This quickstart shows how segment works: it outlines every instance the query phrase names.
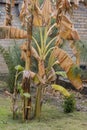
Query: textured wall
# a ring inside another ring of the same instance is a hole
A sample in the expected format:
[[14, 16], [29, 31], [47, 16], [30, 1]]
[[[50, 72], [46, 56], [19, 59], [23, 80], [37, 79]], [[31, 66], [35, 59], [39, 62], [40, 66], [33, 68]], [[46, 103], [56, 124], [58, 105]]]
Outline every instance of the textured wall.
[[82, 4], [81, 3], [79, 7], [76, 11], [75, 9], [73, 16], [72, 17], [73, 24], [74, 22], [75, 27], [77, 30], [82, 40], [87, 40], [87, 7], [86, 7]]

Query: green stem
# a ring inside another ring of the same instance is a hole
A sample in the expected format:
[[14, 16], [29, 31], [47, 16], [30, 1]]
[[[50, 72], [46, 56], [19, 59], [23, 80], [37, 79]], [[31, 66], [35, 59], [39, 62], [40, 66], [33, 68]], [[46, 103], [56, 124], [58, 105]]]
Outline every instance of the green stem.
[[[32, 33], [32, 28], [33, 24], [32, 26], [33, 20], [33, 15], [31, 15], [31, 19], [27, 19], [28, 23], [27, 21], [27, 36], [28, 34], [27, 41], [27, 49], [26, 54], [25, 69], [26, 71], [30, 71], [31, 59], [31, 47]], [[26, 98], [24, 97], [23, 115], [24, 120], [29, 120], [31, 115], [31, 98]], [[23, 87], [24, 93], [27, 93], [25, 92], [30, 93], [30, 84], [31, 84], [30, 80], [31, 82], [30, 77], [25, 77], [23, 80]]]
[[41, 111], [41, 102], [42, 90], [42, 86], [40, 85], [39, 87], [38, 85], [36, 98], [35, 111], [35, 118], [36, 118], [40, 119]]

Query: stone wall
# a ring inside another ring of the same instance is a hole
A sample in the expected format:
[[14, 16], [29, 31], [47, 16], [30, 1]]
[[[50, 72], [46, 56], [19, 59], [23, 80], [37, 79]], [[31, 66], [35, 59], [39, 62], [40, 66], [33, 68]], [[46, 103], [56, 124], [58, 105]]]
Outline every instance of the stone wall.
[[87, 40], [87, 7], [86, 7], [82, 4], [80, 4], [78, 9], [76, 11], [75, 9], [72, 17], [72, 21], [74, 24], [74, 25], [78, 32], [81, 38], [81, 40]]

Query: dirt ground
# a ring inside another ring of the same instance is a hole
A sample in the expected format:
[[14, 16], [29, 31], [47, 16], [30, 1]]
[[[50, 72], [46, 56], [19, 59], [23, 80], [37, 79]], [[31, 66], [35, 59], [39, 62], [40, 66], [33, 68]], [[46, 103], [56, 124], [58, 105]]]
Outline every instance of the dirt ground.
[[[76, 110], [78, 111], [87, 112], [87, 95], [81, 94], [80, 93], [75, 91], [76, 90], [69, 90], [70, 93], [74, 95], [76, 102]], [[56, 106], [60, 109], [62, 109], [62, 104], [64, 99], [62, 95], [58, 92], [57, 92], [53, 94], [49, 94], [51, 93], [47, 92], [44, 98], [46, 100], [44, 101], [49, 101], [50, 103]]]
[[[62, 95], [61, 96], [60, 92], [56, 91], [55, 93], [50, 87], [48, 87], [44, 95], [43, 96], [43, 103], [49, 102], [51, 104], [56, 106], [57, 108], [58, 106], [58, 109], [62, 110], [62, 104], [64, 99]], [[76, 102], [76, 110], [78, 111], [87, 112], [87, 94], [81, 94], [81, 93], [71, 89], [68, 89], [69, 92], [74, 95]], [[7, 89], [6, 84], [5, 82], [0, 81], [0, 94], [1, 98], [3, 96], [5, 96], [4, 91]], [[36, 92], [35, 88], [32, 88], [31, 90], [33, 93], [33, 98], [35, 98], [35, 90]]]

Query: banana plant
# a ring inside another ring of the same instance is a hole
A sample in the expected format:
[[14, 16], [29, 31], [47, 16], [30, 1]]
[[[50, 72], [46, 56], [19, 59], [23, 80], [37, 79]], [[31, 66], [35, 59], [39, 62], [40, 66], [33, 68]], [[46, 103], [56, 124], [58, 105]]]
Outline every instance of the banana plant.
[[[52, 82], [50, 81], [54, 81], [56, 77], [56, 74], [53, 68], [54, 65], [59, 63], [57, 58], [53, 54], [55, 48], [55, 44], [53, 44], [53, 42], [55, 43], [57, 37], [56, 36], [52, 39], [48, 41], [49, 34], [51, 30], [56, 26], [54, 25], [50, 26], [52, 27], [46, 26], [48, 27], [44, 27], [44, 31], [43, 32], [43, 28], [39, 28], [40, 38], [40, 43], [38, 43], [38, 40], [34, 37], [32, 37], [34, 46], [32, 44], [31, 51], [31, 55], [35, 57], [38, 63], [38, 73], [33, 75], [32, 78], [35, 83], [36, 85], [37, 83], [37, 93], [36, 97], [35, 112], [35, 117], [38, 118], [40, 117], [41, 111], [41, 106], [42, 92], [45, 87], [49, 84]], [[25, 42], [21, 47], [22, 53], [22, 57], [25, 61], [26, 59], [26, 55], [25, 55], [27, 47], [27, 45]], [[48, 59], [48, 63], [46, 67], [46, 65], [47, 57], [49, 57]], [[61, 89], [60, 86], [57, 87], [60, 88], [60, 89], [56, 89], [60, 91], [61, 91]], [[63, 90], [62, 93], [64, 94]], [[36, 49], [35, 47], [36, 44]], [[50, 57], [49, 55], [50, 53]], [[55, 87], [54, 88], [55, 90]]]
[[[53, 12], [54, 14], [50, 14], [52, 13], [51, 6], [52, 8], [50, 0], [44, 0], [44, 5], [42, 9], [36, 4], [37, 0], [33, 0], [35, 1], [23, 1], [25, 2], [23, 8], [21, 8], [25, 10], [26, 11], [22, 11], [21, 18], [23, 19], [24, 12], [26, 12], [26, 16], [28, 16], [27, 14], [27, 10], [25, 9], [29, 9], [30, 11], [30, 15], [32, 12], [33, 17], [33, 21], [32, 21], [34, 26], [39, 26], [40, 42], [39, 44], [38, 40], [34, 38], [36, 37], [32, 37], [32, 41], [33, 39], [35, 46], [36, 44], [36, 48], [35, 49], [33, 45], [31, 45], [31, 55], [35, 57], [38, 63], [38, 73], [33, 75], [33, 77], [32, 78], [35, 83], [37, 83], [37, 92], [36, 96], [35, 113], [35, 117], [40, 118], [41, 110], [41, 106], [42, 92], [45, 87], [49, 84], [51, 84], [51, 81], [55, 80], [55, 71], [52, 67], [56, 64], [58, 64], [65, 70], [68, 77], [74, 86], [78, 89], [82, 88], [82, 84], [79, 73], [77, 76], [77, 77], [72, 76], [73, 74], [72, 68], [73, 68], [75, 64], [73, 62], [70, 56], [63, 50], [59, 47], [60, 42], [61, 44], [62, 39], [71, 40], [75, 40], [76, 38], [75, 31], [73, 27], [72, 23], [65, 15], [66, 12], [70, 13], [71, 11], [71, 3], [67, 0], [60, 0], [56, 1], [56, 13]], [[49, 32], [56, 26], [57, 26], [59, 30], [58, 35], [56, 36], [48, 42]], [[66, 96], [70, 96], [70, 94], [64, 89], [60, 86], [54, 84], [52, 87], [53, 89], [58, 90]], [[27, 44], [25, 44], [21, 47], [22, 51], [22, 58], [26, 61], [27, 61], [26, 58]], [[50, 24], [51, 18], [54, 16], [55, 13], [56, 23], [50, 27]], [[32, 9], [30, 5], [30, 3], [34, 5], [35, 9], [34, 7], [32, 11]], [[48, 63], [46, 67], [46, 62], [48, 56]], [[41, 26], [45, 26], [43, 31], [42, 27], [40, 27]], [[74, 3], [74, 7], [76, 7], [76, 4], [78, 3]], [[53, 42], [56, 41], [56, 42], [54, 45]], [[28, 6], [29, 3], [29, 8]], [[46, 4], [47, 2], [47, 6]], [[44, 20], [44, 24], [43, 22]], [[53, 43], [53, 47], [52, 45]], [[38, 17], [35, 17], [36, 16]], [[31, 40], [31, 37], [30, 38]]]
[[[40, 43], [38, 43], [38, 42], [35, 38], [35, 37], [32, 38], [35, 45], [36, 45], [37, 49], [35, 48], [34, 48], [37, 55], [38, 55], [36, 59], [37, 59], [38, 63], [38, 76], [43, 80], [39, 81], [39, 83], [37, 87], [36, 103], [35, 108], [35, 117], [38, 118], [40, 117], [41, 111], [41, 103], [42, 95], [42, 91], [47, 85], [51, 83], [51, 81], [54, 81], [56, 77], [56, 74], [53, 68], [54, 65], [59, 63], [58, 60], [55, 55], [53, 55], [54, 50], [55, 52], [55, 44], [54, 45], [53, 42], [56, 43], [55, 42], [57, 38], [56, 36], [48, 42], [49, 32], [50, 34], [51, 29], [54, 29], [52, 28], [56, 26], [54, 25], [49, 28], [48, 26], [46, 27], [44, 27], [44, 32], [42, 27], [42, 29], [40, 28], [39, 27], [40, 39]], [[58, 90], [64, 95], [68, 95], [70, 94], [65, 94], [67, 90], [63, 89], [63, 87], [56, 85], [56, 87], [53, 87], [53, 89]], [[48, 56], [50, 54], [49, 58], [48, 59], [48, 63], [47, 68], [45, 64]], [[43, 81], [45, 82], [40, 82]], [[55, 86], [54, 84], [53, 86]]]
[[[47, 58], [49, 54], [53, 49], [54, 47], [52, 45], [55, 40], [56, 40], [56, 36], [51, 40], [48, 42], [48, 36], [51, 28], [52, 30], [52, 27], [49, 28], [48, 26], [44, 28], [44, 32], [43, 29], [39, 28], [40, 38], [40, 45], [37, 40], [33, 37], [34, 44], [36, 45], [37, 49], [37, 50], [34, 48], [35, 49], [37, 53], [39, 58], [37, 59], [38, 63], [38, 74], [41, 79], [44, 80], [44, 84], [40, 82], [40, 83], [37, 88], [36, 102], [35, 109], [35, 117], [39, 117], [38, 118], [40, 117], [41, 109], [41, 105], [42, 91], [44, 88], [45, 85], [46, 87], [48, 77], [47, 79], [48, 72], [47, 74], [46, 70], [46, 65], [45, 65]], [[50, 71], [52, 66], [51, 64]], [[50, 76], [49, 74], [48, 78]]]
[[[54, 79], [55, 75], [55, 71], [52, 71], [53, 67], [55, 64], [59, 64], [62, 68], [63, 69], [65, 70], [68, 77], [74, 86], [78, 89], [80, 89], [82, 87], [82, 83], [80, 77], [79, 73], [78, 75], [77, 73], [77, 77], [72, 76], [74, 75], [72, 69], [74, 66], [74, 64], [71, 58], [65, 51], [60, 48], [54, 44], [49, 50], [49, 46], [52, 45], [53, 41], [57, 39], [57, 36], [56, 36], [51, 40], [48, 42], [47, 43], [47, 39], [51, 30], [54, 26], [53, 24], [53, 26], [49, 28], [50, 27], [45, 27], [44, 34], [40, 27], [39, 31], [40, 29], [40, 43], [38, 43], [38, 42], [33, 36], [34, 43], [35, 43], [37, 47], [37, 51], [36, 49], [39, 58], [37, 59], [38, 61], [38, 75], [44, 80], [45, 84], [45, 85], [51, 83], [49, 82], [56, 79]], [[40, 83], [40, 84], [37, 89], [37, 95], [36, 102], [35, 115], [36, 117], [40, 117], [41, 107], [40, 109], [41, 102], [40, 104], [41, 98], [41, 93], [44, 85]], [[60, 86], [54, 85], [53, 84], [55, 90], [59, 90], [60, 91], [64, 94], [63, 92], [65, 92], [64, 89], [63, 90]], [[45, 65], [46, 59], [49, 54], [50, 53], [49, 59], [48, 61], [48, 65], [46, 69]]]
[[[42, 10], [34, 3], [36, 10], [37, 11], [33, 11], [33, 18], [34, 18], [33, 25], [36, 26], [35, 23], [38, 23], [37, 24], [37, 26], [39, 26], [40, 39], [40, 43], [34, 38], [36, 37], [32, 37], [33, 40], [35, 45], [36, 45], [37, 49], [33, 47], [31, 47], [31, 55], [35, 57], [38, 63], [38, 73], [34, 75], [33, 79], [36, 83], [37, 82], [37, 92], [36, 96], [35, 113], [35, 117], [38, 117], [39, 119], [41, 112], [41, 106], [42, 90], [49, 84], [55, 79], [55, 72], [53, 68], [54, 64], [58, 64], [65, 70], [68, 77], [74, 86], [78, 89], [79, 89], [82, 87], [82, 83], [79, 75], [76, 77], [72, 76], [72, 69], [74, 65], [74, 64], [70, 56], [64, 51], [60, 48], [59, 49], [59, 44], [60, 44], [62, 39], [70, 40], [74, 40], [76, 35], [73, 36], [75, 30], [73, 29], [72, 22], [65, 16], [65, 12], [71, 12], [71, 6], [69, 1], [67, 0], [58, 0], [60, 1], [56, 1], [56, 13], [54, 13], [56, 18], [56, 23], [50, 27], [50, 23], [51, 17], [54, 15], [51, 16], [49, 12], [50, 10], [51, 12], [51, 6], [49, 6], [49, 9], [48, 11], [47, 7], [48, 9], [48, 6], [45, 6], [43, 6]], [[58, 36], [56, 36], [51, 40], [48, 43], [49, 32], [56, 26], [57, 26], [59, 30]], [[62, 89], [61, 86], [56, 86], [55, 84], [51, 86], [53, 89], [61, 91], [63, 94], [66, 93], [65, 89]], [[22, 57], [26, 62], [26, 57], [25, 53], [27, 49], [26, 45], [25, 43], [22, 47]], [[45, 0], [44, 3], [44, 5], [46, 5], [46, 3], [49, 5], [50, 2], [50, 0]], [[22, 9], [26, 10], [27, 8], [27, 1], [26, 1], [23, 8]], [[45, 63], [48, 56], [49, 56], [48, 62], [48, 66], [46, 67]], [[44, 33], [40, 26], [42, 26], [45, 25]], [[40, 21], [42, 21], [43, 18], [45, 20], [44, 24]], [[56, 40], [56, 44], [52, 45], [55, 40]], [[47, 10], [46, 15], [46, 18], [44, 12]], [[34, 1], [32, 1], [31, 4], [34, 2], [36, 2], [36, 0]], [[35, 14], [36, 15], [38, 16], [36, 20]], [[21, 13], [21, 18], [23, 19], [22, 15]], [[69, 96], [68, 92], [67, 94], [64, 94]], [[31, 9], [30, 5], [29, 8]], [[21, 12], [24, 13], [24, 11]], [[37, 81], [38, 79], [40, 81]], [[34, 24], [34, 20], [35, 22]], [[48, 21], [48, 25], [47, 23]]]
[[[27, 38], [27, 42], [25, 43], [21, 46], [22, 58], [25, 62], [25, 70], [23, 74], [23, 77], [22, 86], [25, 93], [28, 92], [28, 93], [24, 95], [28, 97], [26, 101], [24, 97], [23, 118], [24, 119], [30, 119], [31, 106], [31, 97], [28, 95], [29, 94], [30, 90], [30, 78], [32, 78], [34, 83], [37, 85], [36, 103], [35, 106], [35, 117], [40, 118], [41, 110], [41, 106], [42, 92], [45, 87], [53, 81], [55, 80], [55, 76], [56, 74], [54, 68], [53, 70], [53, 66], [56, 64], [60, 65], [63, 70], [65, 70], [66, 73], [72, 84], [78, 89], [82, 88], [82, 84], [79, 73], [75, 76], [77, 77], [73, 76], [73, 71], [71, 70], [77, 70], [72, 68], [76, 68], [70, 56], [63, 50], [58, 46], [61, 44], [62, 39], [70, 40], [74, 40], [78, 38], [74, 29], [72, 23], [66, 16], [66, 12], [71, 13], [73, 7], [77, 7], [77, 2], [73, 1], [73, 5], [69, 0], [56, 0], [56, 7], [54, 4], [52, 7], [52, 4], [50, 0], [44, 0], [43, 4], [43, 8], [40, 8], [40, 6], [38, 0], [24, 0], [22, 8], [20, 17], [27, 30], [27, 31], [22, 30], [14, 27], [6, 26], [0, 27], [0, 38], [5, 38], [16, 39]], [[38, 63], [38, 71], [37, 73], [31, 72], [31, 56], [35, 57]], [[40, 40], [40, 44], [38, 41], [35, 37], [32, 37], [32, 27], [34, 26], [38, 26], [39, 28]], [[51, 85], [53, 89], [58, 90], [65, 96], [70, 96], [70, 94], [63, 88], [62, 87], [55, 84]], [[59, 29], [58, 34], [52, 39], [48, 41], [48, 39], [50, 32], [55, 26]], [[50, 25], [51, 19], [52, 17], [56, 19], [56, 23], [54, 23], [51, 27]], [[33, 48], [35, 47], [31, 44], [32, 39], [37, 48]], [[10, 21], [5, 20], [9, 23], [5, 24], [7, 25], [11, 24]], [[14, 4], [14, 0], [13, 0], [13, 4]], [[11, 11], [10, 9], [10, 13], [11, 15]], [[43, 30], [42, 28], [44, 28], [44, 32]], [[55, 44], [53, 44], [54, 42], [55, 40]], [[44, 63], [48, 63], [47, 65]]]

